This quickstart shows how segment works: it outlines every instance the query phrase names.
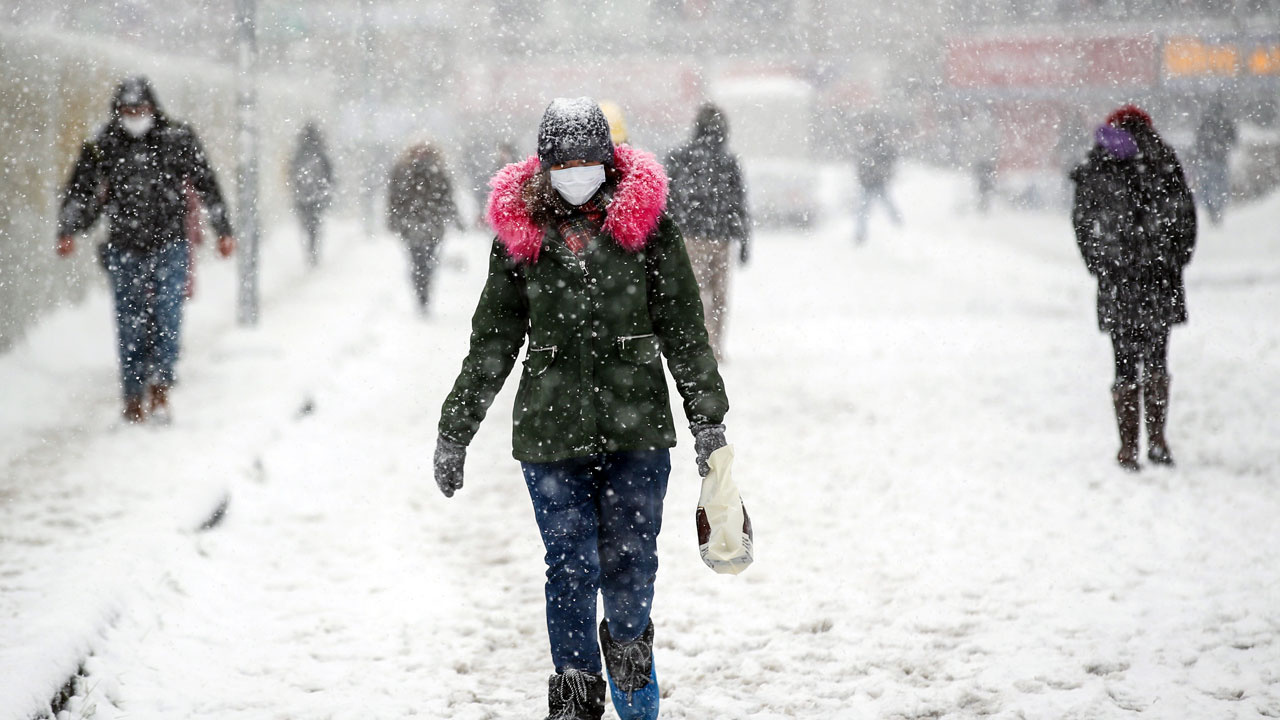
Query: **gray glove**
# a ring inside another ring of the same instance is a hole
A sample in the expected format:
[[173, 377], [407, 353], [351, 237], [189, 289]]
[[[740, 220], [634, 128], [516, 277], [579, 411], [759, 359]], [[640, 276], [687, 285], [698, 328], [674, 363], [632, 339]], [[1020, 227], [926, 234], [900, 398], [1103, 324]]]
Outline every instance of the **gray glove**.
[[697, 456], [697, 465], [700, 476], [705, 477], [709, 472], [708, 458], [716, 450], [726, 445], [725, 428], [724, 424], [700, 424], [691, 427], [695, 440], [695, 449]]
[[466, 446], [457, 443], [440, 434], [438, 438], [434, 458], [434, 476], [440, 490], [446, 497], [450, 497], [463, 486], [463, 470], [466, 452]]

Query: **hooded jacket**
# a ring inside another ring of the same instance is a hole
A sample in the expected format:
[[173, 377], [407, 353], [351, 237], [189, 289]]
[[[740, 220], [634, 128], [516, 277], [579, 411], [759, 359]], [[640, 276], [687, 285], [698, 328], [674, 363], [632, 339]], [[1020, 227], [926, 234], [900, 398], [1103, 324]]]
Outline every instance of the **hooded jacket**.
[[1131, 134], [1137, 150], [1133, 157], [1116, 157], [1101, 145], [1095, 146], [1085, 161], [1070, 174], [1076, 184], [1073, 223], [1078, 245], [1088, 271], [1098, 279], [1097, 309], [1099, 328], [1106, 332], [1158, 332], [1188, 320], [1182, 272], [1191, 259], [1196, 239], [1196, 217], [1192, 196], [1176, 154], [1142, 118], [1133, 117], [1116, 125]]
[[578, 255], [568, 249], [553, 224], [534, 220], [546, 216], [545, 208], [529, 207], [540, 195], [528, 191], [542, 176], [537, 155], [506, 167], [492, 180], [487, 219], [497, 233], [491, 250], [488, 278], [473, 318], [469, 353], [442, 409], [439, 432], [452, 441], [468, 445], [516, 361], [521, 346], [529, 339], [514, 409], [513, 454], [521, 462], [548, 462], [606, 452], [671, 448], [676, 440], [662, 358], [666, 358], [691, 425], [722, 422], [729, 405], [705, 329], [698, 288], [678, 228], [664, 213], [668, 180], [653, 155], [622, 145], [615, 153], [616, 180], [604, 189], [612, 196], [601, 231]]
[[445, 225], [457, 223], [459, 219], [453, 196], [452, 184], [442, 156], [434, 146], [424, 143], [410, 148], [391, 170], [388, 189], [387, 226], [408, 242], [415, 243], [439, 241], [443, 235]]
[[668, 154], [665, 165], [670, 175], [671, 196], [670, 209], [673, 218], [686, 236], [703, 239], [749, 241], [750, 226], [743, 179], [738, 160], [727, 151], [728, 128], [722, 114], [713, 107], [704, 107], [696, 119], [691, 139]]
[[[196, 134], [187, 126], [171, 119], [163, 112], [147, 79], [133, 78], [120, 84], [112, 100], [110, 120], [93, 140], [85, 143], [64, 191], [59, 220], [59, 235], [70, 235], [88, 230], [100, 215], [106, 215], [109, 226], [108, 244], [124, 250], [151, 253], [185, 239], [184, 222], [187, 209], [183, 185], [190, 184], [208, 210], [212, 225], [219, 235], [232, 235], [227, 210], [215, 176]], [[139, 94], [154, 108], [154, 126], [141, 137], [134, 138], [122, 127], [120, 110], [125, 94]]]

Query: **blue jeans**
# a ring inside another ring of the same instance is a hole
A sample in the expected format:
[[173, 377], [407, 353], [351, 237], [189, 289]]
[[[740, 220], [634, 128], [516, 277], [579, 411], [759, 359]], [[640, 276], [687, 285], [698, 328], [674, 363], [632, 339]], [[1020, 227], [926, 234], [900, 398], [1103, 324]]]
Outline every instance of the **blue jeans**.
[[113, 289], [118, 335], [118, 347], [124, 397], [140, 397], [149, 383], [172, 384], [179, 348], [182, 308], [185, 297], [189, 257], [187, 241], [170, 244], [153, 253], [143, 253], [106, 246], [102, 258]]
[[638, 638], [648, 625], [658, 564], [656, 541], [661, 528], [662, 510], [670, 469], [670, 452], [665, 450], [609, 453], [547, 463], [522, 463], [522, 468], [546, 551], [546, 615], [553, 662], [557, 672], [574, 669], [597, 673], [602, 671], [596, 624], [598, 594], [604, 598], [604, 615], [614, 638], [623, 643]]

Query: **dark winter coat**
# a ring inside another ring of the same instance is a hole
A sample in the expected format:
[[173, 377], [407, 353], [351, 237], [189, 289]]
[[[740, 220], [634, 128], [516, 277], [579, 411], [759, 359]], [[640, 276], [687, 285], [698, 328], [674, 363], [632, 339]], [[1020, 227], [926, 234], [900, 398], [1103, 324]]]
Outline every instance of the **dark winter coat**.
[[330, 206], [332, 197], [333, 177], [333, 169], [320, 130], [312, 124], [308, 124], [301, 133], [290, 164], [294, 205], [299, 214], [310, 217], [318, 217]]
[[669, 152], [664, 165], [670, 177], [670, 196], [669, 211], [684, 235], [693, 238], [728, 241], [749, 242], [751, 228], [742, 173], [738, 161], [727, 149], [727, 126], [719, 112], [703, 112], [698, 116], [691, 140]]
[[89, 229], [100, 215], [106, 215], [109, 226], [108, 244], [118, 249], [150, 253], [185, 239], [184, 224], [187, 208], [183, 185], [190, 184], [207, 208], [213, 227], [219, 235], [232, 235], [228, 213], [211, 166], [193, 129], [169, 118], [162, 112], [149, 85], [143, 86], [147, 99], [154, 109], [155, 124], [143, 137], [133, 138], [120, 123], [120, 101], [126, 85], [122, 83], [113, 100], [111, 119], [94, 139], [85, 143], [64, 191], [59, 220], [59, 235], [72, 235]]
[[494, 180], [487, 218], [498, 234], [491, 251], [488, 278], [472, 321], [471, 348], [441, 412], [440, 434], [464, 445], [469, 443], [515, 363], [520, 347], [530, 338], [514, 409], [513, 455], [522, 462], [546, 462], [606, 452], [671, 448], [676, 440], [662, 357], [676, 380], [689, 424], [721, 423], [729, 405], [705, 329], [698, 287], [677, 225], [661, 212], [666, 198], [666, 177], [652, 155], [620, 145], [614, 155], [618, 176], [602, 231], [578, 256], [571, 252], [552, 225], [539, 225], [532, 219], [541, 213], [527, 204], [525, 187], [541, 173], [537, 156], [504, 168]]
[[883, 133], [877, 133], [860, 150], [857, 165], [857, 172], [860, 185], [864, 188], [883, 188], [892, 176], [897, 158], [897, 152], [890, 140]]
[[411, 244], [436, 243], [442, 238], [445, 225], [458, 223], [459, 219], [453, 195], [452, 183], [443, 159], [434, 147], [425, 144], [412, 147], [392, 168], [388, 189], [387, 226]]
[[1150, 128], [1130, 127], [1138, 146], [1137, 156], [1118, 160], [1101, 147], [1094, 147], [1086, 161], [1070, 174], [1076, 185], [1073, 222], [1078, 245], [1088, 270], [1098, 279], [1097, 310], [1099, 326], [1104, 332], [1136, 332], [1149, 333], [1188, 320], [1182, 271], [1191, 259], [1196, 239], [1196, 217], [1192, 196], [1176, 154]]

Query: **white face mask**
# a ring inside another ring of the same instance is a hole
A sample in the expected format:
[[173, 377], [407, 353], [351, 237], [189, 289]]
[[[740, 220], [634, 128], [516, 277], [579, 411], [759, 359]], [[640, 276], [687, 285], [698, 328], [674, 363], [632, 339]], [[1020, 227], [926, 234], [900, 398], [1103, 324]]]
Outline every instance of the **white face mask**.
[[154, 125], [155, 120], [153, 115], [149, 114], [144, 114], [140, 115], [121, 115], [121, 123], [126, 132], [133, 137], [138, 138], [146, 134]]
[[592, 166], [582, 166], [549, 171], [552, 186], [566, 201], [575, 206], [581, 205], [591, 198], [604, 182], [606, 177], [604, 165], [594, 165]]

